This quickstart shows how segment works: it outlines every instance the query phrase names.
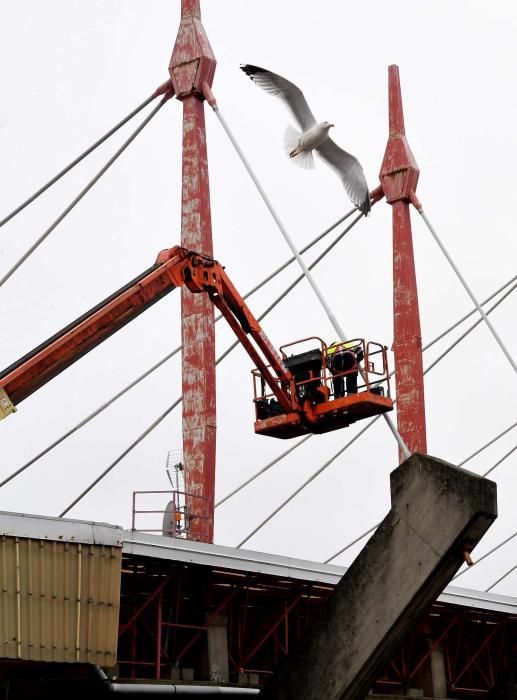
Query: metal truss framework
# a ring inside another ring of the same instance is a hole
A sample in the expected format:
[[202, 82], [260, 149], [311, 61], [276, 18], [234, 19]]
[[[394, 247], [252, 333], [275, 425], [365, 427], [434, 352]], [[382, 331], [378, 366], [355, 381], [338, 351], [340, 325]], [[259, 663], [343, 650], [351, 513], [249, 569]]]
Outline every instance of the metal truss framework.
[[236, 680], [239, 673], [271, 674], [279, 661], [289, 652], [290, 645], [301, 637], [312, 615], [333, 589], [332, 585], [283, 579], [251, 573], [214, 569], [194, 564], [170, 563], [139, 557], [129, 557], [123, 564], [118, 660], [121, 677], [136, 678], [170, 679], [173, 668], [191, 668], [205, 680], [209, 679], [206, 664], [206, 633], [210, 623], [223, 613], [228, 620], [228, 653], [230, 673]]
[[442, 651], [449, 698], [486, 697], [506, 671], [510, 669], [514, 660], [517, 641], [517, 619], [504, 614], [436, 603], [401, 647], [375, 685], [378, 692], [391, 688], [406, 690], [412, 687], [418, 687], [425, 665], [430, 659], [432, 652], [437, 650]]
[[[130, 555], [124, 559], [122, 585], [118, 659], [120, 677], [162, 680], [181, 677], [182, 669], [192, 669], [195, 680], [210, 681], [207, 647], [207, 631], [211, 623], [224, 617], [227, 622], [229, 681], [242, 681], [242, 674], [257, 674], [262, 684], [303, 634], [310, 620], [333, 590], [333, 585], [271, 576], [147, 558]], [[511, 666], [517, 647], [517, 618], [503, 613], [462, 607], [437, 601], [405, 641], [377, 681], [373, 692], [382, 693], [404, 692], [413, 687], [422, 687], [432, 653], [438, 649], [442, 652], [449, 698], [485, 697]]]

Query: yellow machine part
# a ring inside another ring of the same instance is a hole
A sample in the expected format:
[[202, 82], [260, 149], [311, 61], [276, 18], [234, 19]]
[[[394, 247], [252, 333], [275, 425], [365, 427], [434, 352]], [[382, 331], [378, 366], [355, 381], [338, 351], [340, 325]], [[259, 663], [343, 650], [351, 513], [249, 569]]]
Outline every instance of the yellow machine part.
[[16, 408], [3, 388], [0, 387], [0, 420], [1, 420], [17, 410]]

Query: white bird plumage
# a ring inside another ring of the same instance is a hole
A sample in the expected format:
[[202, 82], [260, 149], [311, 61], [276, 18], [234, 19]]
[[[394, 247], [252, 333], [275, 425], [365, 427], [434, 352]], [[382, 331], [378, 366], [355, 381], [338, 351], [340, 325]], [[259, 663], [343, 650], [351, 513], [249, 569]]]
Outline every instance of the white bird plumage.
[[298, 131], [291, 126], [286, 129], [284, 141], [287, 154], [303, 168], [314, 168], [312, 153], [314, 149], [318, 154], [339, 176], [350, 198], [363, 214], [367, 215], [371, 208], [368, 187], [361, 165], [354, 156], [340, 148], [328, 135], [329, 129], [334, 125], [327, 122], [317, 123], [315, 118], [302, 92], [296, 85], [279, 75], [260, 67], [247, 64], [240, 67], [260, 88], [283, 100], [302, 131]]

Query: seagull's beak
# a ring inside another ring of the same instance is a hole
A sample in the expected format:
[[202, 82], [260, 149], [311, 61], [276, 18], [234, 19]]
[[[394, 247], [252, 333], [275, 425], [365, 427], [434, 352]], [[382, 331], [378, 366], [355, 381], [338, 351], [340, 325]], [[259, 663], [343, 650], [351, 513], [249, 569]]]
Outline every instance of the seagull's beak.
[[331, 124], [330, 123], [329, 128], [334, 127], [335, 127], [335, 124]]

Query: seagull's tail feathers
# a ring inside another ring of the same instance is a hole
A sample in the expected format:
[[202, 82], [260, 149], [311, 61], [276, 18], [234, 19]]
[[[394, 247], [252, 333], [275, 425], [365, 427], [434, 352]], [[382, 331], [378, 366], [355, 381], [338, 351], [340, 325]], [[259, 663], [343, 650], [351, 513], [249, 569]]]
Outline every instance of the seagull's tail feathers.
[[313, 156], [312, 151], [307, 151], [303, 150], [299, 152], [299, 153], [292, 157], [292, 161], [300, 167], [304, 169], [313, 169], [315, 168]]
[[302, 136], [301, 132], [296, 129], [291, 125], [288, 125], [285, 131], [284, 136], [284, 148], [288, 157], [296, 149], [300, 142], [301, 136]]
[[312, 151], [299, 150], [300, 140], [302, 136], [302, 133], [289, 124], [284, 135], [284, 146], [286, 153], [296, 164], [305, 169], [313, 169], [315, 166]]

